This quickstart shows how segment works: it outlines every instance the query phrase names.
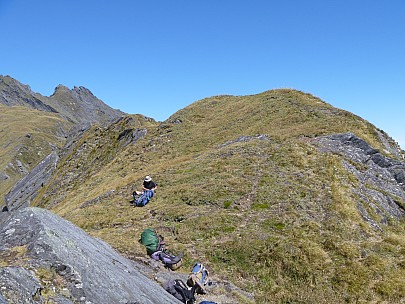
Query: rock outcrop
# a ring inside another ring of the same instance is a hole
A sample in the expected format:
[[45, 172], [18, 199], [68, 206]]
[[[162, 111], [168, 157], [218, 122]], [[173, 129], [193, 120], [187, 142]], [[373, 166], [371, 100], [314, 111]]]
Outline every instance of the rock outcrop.
[[[399, 219], [405, 217], [405, 163], [396, 159], [385, 156], [366, 142], [352, 133], [345, 133], [319, 137], [313, 140], [319, 147], [321, 151], [334, 153], [343, 156], [343, 165], [347, 171], [354, 175], [358, 181], [358, 187], [352, 187], [352, 191], [357, 197], [357, 206], [363, 218], [377, 229], [382, 229], [380, 224], [387, 224], [391, 218]], [[375, 214], [371, 217], [370, 209]]]
[[30, 172], [22, 179], [16, 183], [12, 189], [5, 196], [5, 203], [9, 210], [14, 210], [24, 206], [28, 206], [31, 200], [35, 198], [39, 189], [46, 183], [51, 176], [55, 169], [59, 158], [55, 151], [50, 154], [42, 161]]
[[161, 287], [141, 273], [142, 265], [122, 257], [105, 242], [91, 237], [82, 230], [69, 222], [44, 209], [28, 207], [20, 209], [14, 212], [0, 212], [0, 303], [87, 303], [125, 303], [129, 304], [180, 303]]

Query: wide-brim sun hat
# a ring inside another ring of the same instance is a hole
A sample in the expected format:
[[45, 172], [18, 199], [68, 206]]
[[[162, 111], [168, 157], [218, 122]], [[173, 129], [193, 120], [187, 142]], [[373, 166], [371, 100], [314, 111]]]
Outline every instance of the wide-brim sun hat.
[[153, 179], [149, 176], [146, 176], [144, 181], [147, 182], [149, 182]]

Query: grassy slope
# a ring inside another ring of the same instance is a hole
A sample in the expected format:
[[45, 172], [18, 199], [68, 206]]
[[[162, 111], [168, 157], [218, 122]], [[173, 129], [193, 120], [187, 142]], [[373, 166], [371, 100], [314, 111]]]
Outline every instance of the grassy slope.
[[[348, 189], [349, 185], [356, 186], [357, 181], [343, 169], [337, 156], [319, 153], [306, 139], [319, 135], [351, 131], [377, 148], [383, 150], [372, 125], [352, 114], [335, 108], [310, 95], [290, 90], [276, 90], [245, 97], [219, 96], [201, 100], [178, 112], [161, 125], [149, 123], [147, 137], [124, 149], [115, 148], [114, 139], [127, 125], [88, 134], [80, 147], [59, 170], [58, 177], [43, 198], [39, 197], [38, 205], [52, 207], [58, 213], [111, 244], [127, 256], [144, 256], [144, 249], [136, 241], [142, 230], [150, 226], [160, 229], [173, 249], [185, 251], [185, 270], [196, 260], [206, 262], [215, 275], [225, 277], [246, 290], [254, 292], [257, 303], [329, 303], [386, 301], [397, 302], [405, 296], [403, 257], [405, 245], [403, 223], [394, 223], [382, 233], [373, 230], [359, 217], [354, 199]], [[159, 184], [157, 195], [146, 207], [133, 209], [128, 204], [132, 191], [138, 188], [146, 174], [151, 174]], [[93, 164], [84, 169], [80, 181], [58, 191], [58, 181], [91, 160]], [[97, 149], [97, 157], [90, 156], [95, 150], [84, 147], [93, 145], [103, 137], [110, 137], [109, 144]], [[109, 192], [115, 190], [112, 194], [84, 207], [83, 202]], [[252, 136], [246, 141], [234, 141], [242, 136]], [[258, 134], [265, 134], [267, 139], [254, 138]]]
[[13, 170], [9, 165], [10, 162], [17, 168], [15, 160], [19, 160], [25, 166], [27, 170], [30, 170], [36, 165], [47, 155], [53, 150], [50, 144], [60, 148], [63, 146], [65, 139], [61, 131], [62, 127], [66, 131], [71, 126], [58, 116], [51, 113], [27, 109], [26, 107], [9, 107], [0, 105], [0, 153], [1, 157], [0, 164], [0, 170], [6, 173], [10, 178], [0, 182], [1, 202], [5, 193], [7, 193], [15, 182], [23, 177], [17, 170]]

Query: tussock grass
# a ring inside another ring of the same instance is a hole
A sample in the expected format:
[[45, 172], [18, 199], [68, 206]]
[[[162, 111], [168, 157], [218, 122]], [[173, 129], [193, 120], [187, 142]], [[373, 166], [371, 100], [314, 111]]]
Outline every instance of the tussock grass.
[[[256, 303], [339, 303], [400, 302], [404, 297], [404, 221], [396, 222], [384, 227], [385, 231], [376, 231], [363, 221], [356, 207], [357, 202], [349, 188], [357, 186], [357, 180], [344, 169], [338, 156], [320, 153], [309, 143], [312, 137], [334, 133], [353, 132], [378, 149], [383, 149], [373, 126], [353, 114], [337, 109], [310, 95], [291, 90], [274, 90], [251, 96], [217, 96], [199, 101], [176, 113], [162, 124], [151, 122], [142, 126], [148, 129], [146, 137], [124, 148], [116, 140], [119, 133], [133, 125], [123, 124], [108, 128], [90, 131], [60, 165], [56, 177], [37, 199], [36, 204], [51, 208], [93, 235], [101, 238], [129, 257], [145, 256], [145, 250], [137, 241], [144, 228], [151, 227], [160, 230], [174, 251], [184, 250], [184, 272], [188, 271], [194, 260], [206, 263], [215, 276], [227, 279], [255, 295]], [[159, 185], [156, 195], [148, 205], [142, 208], [134, 208], [129, 205], [132, 191], [139, 188], [145, 175], [151, 175]], [[113, 189], [112, 195], [84, 208], [80, 207], [85, 201], [99, 197]], [[75, 179], [68, 179], [73, 172], [77, 173]]]
[[70, 291], [67, 287], [68, 283], [65, 278], [57, 273], [55, 269], [43, 268], [37, 268], [36, 271], [36, 277], [40, 280], [42, 287], [40, 297], [37, 294], [33, 300], [39, 301], [44, 298], [46, 302], [54, 303], [53, 297], [57, 294], [61, 294], [66, 297], [71, 297]]

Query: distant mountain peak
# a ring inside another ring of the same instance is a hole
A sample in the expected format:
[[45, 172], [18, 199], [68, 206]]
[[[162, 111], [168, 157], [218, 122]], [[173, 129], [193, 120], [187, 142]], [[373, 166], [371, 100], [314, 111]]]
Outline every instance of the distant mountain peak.
[[69, 89], [68, 87], [61, 84], [59, 84], [55, 89], [53, 95], [52, 93], [51, 97], [59, 93], [68, 93], [73, 94], [71, 93], [84, 94], [89, 94], [93, 96], [95, 95], [87, 88], [83, 86], [74, 86], [73, 89]]
[[41, 94], [33, 92], [29, 86], [23, 84], [9, 76], [4, 76], [0, 75], [0, 103], [9, 106], [22, 106], [42, 111], [58, 113], [63, 117], [68, 120], [75, 123], [101, 123], [113, 121], [125, 114], [121, 111], [112, 108], [96, 97], [90, 90], [83, 86], [74, 86], [72, 90], [61, 84], [56, 87], [53, 94], [49, 97], [43, 96]]
[[93, 94], [90, 90], [83, 86], [78, 86], [80, 87], [74, 86], [73, 91], [78, 92], [84, 92], [89, 93], [93, 95]]
[[7, 74], [6, 76], [0, 75], [0, 86], [7, 87], [10, 89], [16, 90], [18, 89], [23, 91], [26, 93], [28, 93], [35, 94], [31, 89], [29, 85], [26, 85], [21, 83]]
[[4, 76], [0, 75], [0, 104], [7, 106], [21, 106], [42, 111], [51, 112], [58, 112], [46, 102], [46, 98], [40, 94], [33, 92], [29, 86], [21, 83], [15, 79], [9, 76]]
[[59, 91], [63, 91], [61, 90], [66, 91], [70, 89], [68, 87], [61, 84], [60, 84], [55, 88], [54, 93], [54, 94]]
[[49, 98], [49, 103], [63, 115], [74, 122], [83, 123], [92, 123], [112, 121], [121, 117], [124, 113], [118, 110], [113, 109], [95, 96], [90, 90], [83, 86], [74, 86], [72, 90], [63, 85], [59, 84], [55, 89], [54, 93]]
[[[92, 101], [97, 100], [101, 101], [87, 88], [83, 86], [78, 86], [80, 87], [74, 86], [74, 88], [70, 91], [72, 95], [74, 95], [82, 99], [83, 100], [84, 98], [86, 102], [87, 101]], [[88, 99], [85, 99], [86, 97]]]

